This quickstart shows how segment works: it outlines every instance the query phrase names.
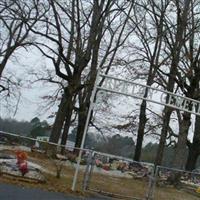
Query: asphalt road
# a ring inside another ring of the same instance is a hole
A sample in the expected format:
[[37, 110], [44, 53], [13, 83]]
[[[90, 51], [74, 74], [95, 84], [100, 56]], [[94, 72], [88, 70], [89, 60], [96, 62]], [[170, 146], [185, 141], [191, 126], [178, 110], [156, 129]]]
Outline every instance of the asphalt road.
[[82, 198], [66, 196], [65, 194], [52, 192], [45, 191], [38, 189], [23, 188], [19, 186], [12, 185], [6, 184], [2, 184], [1, 182], [0, 187], [0, 200], [85, 200], [101, 200], [106, 199], [105, 197], [87, 198]]

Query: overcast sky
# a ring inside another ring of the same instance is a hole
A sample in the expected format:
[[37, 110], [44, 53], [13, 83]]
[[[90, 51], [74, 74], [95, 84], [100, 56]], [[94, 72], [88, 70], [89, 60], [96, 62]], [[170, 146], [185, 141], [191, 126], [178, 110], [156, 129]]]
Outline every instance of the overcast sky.
[[42, 119], [46, 119], [48, 115], [55, 111], [57, 105], [54, 106], [46, 112], [42, 111], [40, 107], [46, 103], [48, 103], [40, 97], [50, 94], [58, 88], [56, 84], [45, 84], [42, 82], [32, 83], [31, 76], [28, 75], [29, 71], [42, 71], [45, 65], [48, 69], [53, 69], [52, 63], [48, 61], [35, 49], [31, 49], [28, 53], [25, 49], [21, 49], [12, 59], [8, 64], [4, 73], [5, 75], [9, 75], [9, 74], [14, 72], [15, 76], [19, 78], [23, 81], [23, 86], [20, 91], [21, 91], [21, 96], [19, 106], [15, 116], [13, 116], [14, 113], [8, 110], [3, 108], [3, 101], [0, 105], [0, 111], [1, 117], [6, 118], [14, 118], [18, 120], [25, 120], [30, 121], [33, 117], [38, 116]]
[[[44, 96], [49, 95], [58, 88], [56, 84], [45, 84], [42, 82], [40, 82], [33, 84], [30, 83], [30, 77], [27, 72], [33, 70], [38, 71], [42, 71], [44, 67], [50, 69], [54, 69], [51, 62], [46, 60], [35, 48], [28, 52], [23, 49], [16, 53], [14, 58], [8, 63], [5, 74], [9, 74], [10, 71], [25, 82], [24, 86], [21, 90], [21, 97], [18, 109], [15, 115], [11, 112], [7, 110], [0, 103], [0, 113], [1, 117], [6, 118], [14, 118], [18, 120], [22, 120], [29, 121], [33, 118], [37, 116], [42, 120], [48, 120], [49, 123], [53, 123], [54, 119], [48, 119], [48, 116], [57, 111], [59, 102], [45, 110], [41, 108], [48, 102], [40, 97]], [[125, 116], [133, 110], [139, 111], [139, 108], [141, 101], [133, 98], [119, 96], [117, 95], [109, 101], [110, 105], [110, 112], [108, 111], [97, 113], [96, 122], [99, 127], [107, 128], [107, 134], [114, 134], [118, 133], [120, 134], [132, 136], [132, 134], [127, 132], [122, 132], [112, 129], [112, 125], [124, 123], [124, 120], [119, 116]], [[154, 112], [161, 113], [163, 106], [156, 104], [148, 103], [148, 107], [154, 110]], [[171, 122], [171, 126], [177, 134], [178, 130], [176, 122]], [[193, 128], [193, 124], [191, 127], [191, 133]], [[121, 75], [122, 77], [122, 73], [116, 73]], [[155, 98], [158, 98], [155, 94]], [[147, 143], [149, 140], [147, 137]]]

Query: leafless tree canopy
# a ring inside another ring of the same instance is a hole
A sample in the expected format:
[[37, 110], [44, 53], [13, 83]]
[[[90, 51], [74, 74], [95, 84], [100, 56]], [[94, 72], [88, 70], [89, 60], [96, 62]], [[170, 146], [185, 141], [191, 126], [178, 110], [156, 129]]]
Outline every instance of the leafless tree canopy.
[[25, 48], [27, 51], [29, 46], [33, 44], [35, 40], [35, 36], [30, 33], [30, 27], [35, 27], [40, 19], [48, 9], [44, 3], [45, 2], [35, 0], [31, 1], [25, 1], [21, 0], [13, 1], [2, 0], [0, 3], [0, 30], [1, 28], [0, 35], [0, 95], [1, 101], [3, 105], [10, 109], [15, 107], [15, 113], [20, 99], [21, 94], [20, 93], [21, 80], [15, 76], [14, 70], [9, 74], [4, 76], [3, 72], [10, 61], [11, 63], [12, 58], [16, 56], [16, 52], [21, 48]]

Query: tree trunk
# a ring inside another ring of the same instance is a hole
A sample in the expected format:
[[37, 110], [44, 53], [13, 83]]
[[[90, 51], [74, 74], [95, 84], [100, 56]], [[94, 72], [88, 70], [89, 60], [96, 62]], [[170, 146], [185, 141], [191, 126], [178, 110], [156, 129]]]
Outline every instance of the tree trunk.
[[[64, 122], [65, 122], [63, 134], [62, 135], [61, 144], [65, 145], [67, 140], [68, 132], [71, 120], [72, 111], [73, 111], [72, 93], [69, 92], [69, 88], [65, 88], [65, 93], [62, 98], [60, 103], [58, 111], [56, 117], [53, 127], [50, 137], [50, 142], [57, 143], [58, 145], [61, 134]], [[50, 156], [55, 156], [57, 150], [56, 146], [54, 146], [50, 145], [50, 146], [48, 149], [47, 154]], [[61, 148], [61, 153], [64, 152], [65, 148]]]
[[[148, 74], [147, 83], [148, 86], [150, 86], [153, 84], [154, 78], [159, 67], [159, 60], [162, 43], [163, 35], [163, 16], [161, 16], [161, 17], [158, 23], [159, 23], [157, 31], [157, 35], [154, 48], [153, 53], [149, 61], [150, 61], [150, 66]], [[147, 104], [145, 100], [143, 100], [141, 105], [140, 107], [139, 126], [137, 136], [136, 146], [135, 150], [134, 159], [136, 161], [140, 161], [141, 156], [143, 139], [145, 134], [145, 126], [147, 121], [146, 112], [146, 108]], [[146, 98], [148, 97], [148, 89], [146, 89], [143, 97]], [[150, 53], [149, 53], [150, 55], [152, 54]]]
[[[64, 145], [65, 146], [67, 142], [68, 134], [71, 123], [71, 118], [73, 110], [73, 102], [68, 102], [68, 105], [66, 105], [67, 110], [66, 114], [65, 119], [64, 129], [62, 134], [61, 145]], [[63, 155], [65, 148], [62, 148], [61, 154], [62, 153]]]
[[139, 125], [137, 137], [136, 147], [135, 151], [134, 158], [135, 161], [139, 161], [141, 156], [142, 145], [143, 141], [144, 135], [145, 126], [147, 121], [146, 114], [146, 100], [143, 100], [141, 105], [140, 108]]
[[[98, 56], [100, 41], [96, 41], [96, 43], [94, 43], [94, 47], [92, 51], [92, 57], [91, 70], [89, 75], [88, 83], [87, 81], [88, 86], [86, 86], [82, 92], [83, 93], [79, 93], [79, 104], [78, 121], [77, 134], [76, 136], [75, 147], [80, 148], [81, 146], [83, 136], [85, 125], [87, 118], [88, 111], [90, 103], [90, 101], [92, 93], [96, 78], [97, 72], [98, 60]], [[76, 153], [79, 153], [77, 152], [79, 151], [75, 150]]]
[[61, 133], [63, 125], [65, 119], [66, 111], [67, 113], [66, 105], [67, 99], [66, 95], [63, 95], [63, 96], [60, 103], [56, 116], [53, 126], [50, 137], [49, 141], [54, 143], [58, 143]]
[[[184, 170], [185, 162], [186, 159], [185, 156], [187, 153], [187, 137], [190, 125], [191, 125], [191, 120], [190, 122], [191, 116], [191, 114], [186, 112], [183, 114], [183, 118], [179, 123], [179, 133], [177, 145], [175, 149], [175, 151], [172, 166], [176, 169]], [[173, 172], [168, 179], [169, 182], [176, 187], [180, 185], [180, 183], [181, 173], [177, 171], [171, 171]]]
[[194, 146], [194, 143], [190, 149], [189, 147], [189, 151], [187, 160], [185, 169], [188, 171], [191, 171], [195, 169], [196, 168], [196, 164], [199, 154], [199, 149], [200, 143], [198, 143], [197, 146]]
[[[176, 76], [176, 72], [180, 59], [180, 53], [183, 46], [185, 42], [184, 35], [186, 29], [187, 23], [188, 12], [190, 8], [190, 0], [185, 0], [184, 3], [182, 10], [181, 10], [177, 7], [178, 8], [177, 13], [177, 28], [176, 32], [175, 43], [174, 42], [170, 55], [171, 53], [172, 58], [170, 71], [169, 75], [169, 79], [167, 85], [167, 91], [173, 92], [174, 88], [175, 80]], [[169, 126], [170, 118], [172, 111], [172, 109], [166, 106], [165, 105], [164, 112], [163, 126], [162, 129], [159, 144], [155, 161], [155, 165], [161, 165], [162, 163], [163, 154], [164, 150], [164, 146], [166, 141], [167, 134]], [[179, 1], [175, 1], [178, 5], [179, 7]], [[168, 101], [168, 96], [166, 101]]]
[[175, 149], [174, 157], [173, 162], [172, 164], [174, 168], [181, 169], [183, 170], [185, 165], [185, 163], [187, 152], [187, 139], [188, 133], [191, 123], [190, 118], [191, 120], [191, 114], [186, 112], [183, 114], [183, 118], [180, 123], [179, 128], [179, 133], [177, 145]]
[[193, 170], [196, 168], [196, 164], [198, 157], [200, 154], [200, 116], [196, 116], [195, 127], [194, 131], [193, 142], [189, 144], [189, 146], [188, 150], [189, 150], [186, 166], [186, 170], [192, 171]]
[[84, 108], [82, 108], [80, 112], [78, 117], [78, 121], [77, 134], [75, 143], [75, 147], [80, 148], [81, 146], [81, 144], [83, 136], [85, 126], [87, 115], [87, 113], [88, 109]]
[[169, 127], [170, 116], [171, 116], [172, 111], [169, 107], [165, 107], [164, 112], [165, 113], [163, 121], [163, 127], [162, 127], [160, 139], [158, 147], [155, 161], [155, 165], [157, 166], [162, 164], [163, 157], [165, 145], [167, 135]]

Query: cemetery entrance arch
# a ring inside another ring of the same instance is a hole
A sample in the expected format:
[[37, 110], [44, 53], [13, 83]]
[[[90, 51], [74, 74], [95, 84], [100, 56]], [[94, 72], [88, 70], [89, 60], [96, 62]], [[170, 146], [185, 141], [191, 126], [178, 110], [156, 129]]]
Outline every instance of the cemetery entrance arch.
[[[90, 117], [95, 104], [94, 100], [96, 95], [97, 91], [101, 90], [109, 92], [123, 95], [131, 97], [148, 101], [154, 103], [170, 107], [176, 109], [194, 114], [200, 116], [200, 101], [195, 100], [190, 98], [179, 95], [168, 91], [156, 88], [146, 85], [115, 77], [104, 74], [102, 74], [98, 73], [97, 76], [93, 90], [90, 102], [90, 105], [86, 122], [82, 141], [79, 153], [78, 160], [74, 177], [72, 185], [72, 190], [74, 191], [75, 190], [78, 173], [82, 154], [82, 150], [84, 147], [85, 140], [88, 128]], [[148, 96], [144, 99], [144, 94], [147, 89], [148, 91]], [[102, 81], [103, 80], [102, 84], [98, 84]], [[157, 94], [155, 97], [155, 93]]]

